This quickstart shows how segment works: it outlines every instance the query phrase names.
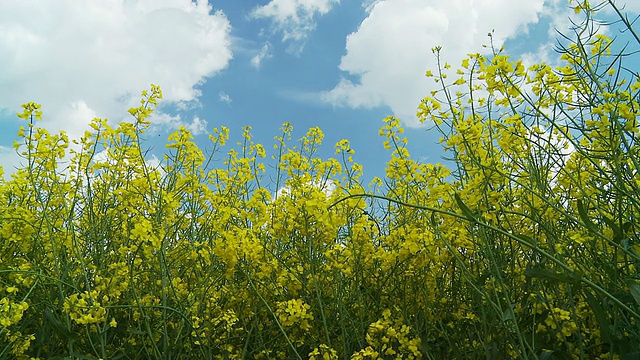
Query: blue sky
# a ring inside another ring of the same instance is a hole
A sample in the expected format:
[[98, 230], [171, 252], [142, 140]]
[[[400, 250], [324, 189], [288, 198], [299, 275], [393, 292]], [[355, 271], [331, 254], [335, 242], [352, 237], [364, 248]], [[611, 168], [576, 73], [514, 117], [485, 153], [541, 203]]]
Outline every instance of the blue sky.
[[[203, 149], [208, 145], [207, 132], [224, 124], [231, 129], [232, 139], [237, 140], [244, 125], [252, 126], [255, 139], [270, 149], [283, 121], [294, 125], [294, 141], [315, 125], [321, 127], [326, 135], [321, 157], [333, 156], [334, 144], [342, 138], [350, 138], [356, 161], [364, 165], [365, 180], [382, 175], [388, 156], [377, 133], [385, 116], [397, 115], [406, 127], [411, 155], [425, 162], [443, 161], [438, 133], [417, 122], [414, 109], [435, 85], [423, 76], [427, 69], [435, 69], [432, 47], [442, 45], [444, 58], [456, 67], [467, 53], [487, 52], [488, 32], [494, 29], [494, 42], [525, 62], [554, 61], [554, 29], [566, 30], [571, 10], [566, 0], [272, 0], [250, 1], [226, 0], [91, 0], [79, 1], [24, 0], [0, 2], [0, 161], [8, 174], [21, 162], [11, 147], [21, 121], [14, 116], [23, 102], [42, 102], [45, 120], [40, 124], [51, 131], [65, 130], [72, 137], [80, 137], [93, 117], [109, 118], [112, 123], [130, 118], [126, 110], [137, 103], [140, 92], [154, 82], [162, 87], [165, 97], [152, 120], [154, 136], [147, 143], [161, 159], [161, 140], [181, 125], [192, 130]], [[640, 1], [616, 1], [633, 13], [640, 13]]]

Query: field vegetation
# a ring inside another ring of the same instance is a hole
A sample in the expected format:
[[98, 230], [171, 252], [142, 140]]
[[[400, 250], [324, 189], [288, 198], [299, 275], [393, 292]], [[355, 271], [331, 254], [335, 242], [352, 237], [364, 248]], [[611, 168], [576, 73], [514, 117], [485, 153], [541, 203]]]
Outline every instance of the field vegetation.
[[[472, 53], [459, 67], [444, 63], [426, 74], [442, 87], [421, 101], [417, 114], [440, 140], [454, 166], [420, 163], [410, 156], [399, 119], [387, 118], [379, 133], [389, 153], [385, 176], [363, 185], [361, 166], [353, 161], [353, 151], [346, 138], [335, 145], [335, 158], [321, 159], [316, 154], [324, 139], [321, 129], [312, 127], [302, 139], [291, 140], [292, 126], [284, 123], [269, 149], [252, 141], [251, 128], [244, 128], [243, 142], [229, 148], [229, 128], [213, 129], [207, 150], [200, 149], [184, 127], [169, 136], [160, 168], [148, 165], [144, 140], [152, 111], [163, 94], [157, 85], [142, 93], [141, 106], [129, 110], [134, 120], [113, 126], [105, 119], [92, 119], [91, 128], [81, 139], [69, 139], [64, 133], [52, 134], [37, 125], [43, 115], [38, 104], [28, 102], [18, 116], [26, 121], [16, 146], [26, 165], [0, 184], [0, 358], [51, 359], [237, 359], [423, 359], [640, 359], [640, 214], [638, 62], [624, 61], [640, 47], [640, 41], [624, 11], [609, 1], [599, 4], [571, 3], [580, 17], [572, 33], [558, 39], [561, 65], [534, 64], [528, 67], [495, 48], [491, 57]], [[620, 14], [615, 23], [602, 23], [595, 19], [606, 11]], [[618, 41], [605, 35], [613, 27], [622, 28]], [[267, 166], [274, 166], [275, 181], [265, 175]], [[447, 50], [437, 47], [434, 57]]]

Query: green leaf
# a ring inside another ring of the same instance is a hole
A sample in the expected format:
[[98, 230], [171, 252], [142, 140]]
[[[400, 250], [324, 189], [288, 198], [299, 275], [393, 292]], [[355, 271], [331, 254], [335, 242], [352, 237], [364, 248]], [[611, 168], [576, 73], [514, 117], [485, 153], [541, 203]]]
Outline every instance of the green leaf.
[[596, 318], [596, 320], [600, 328], [600, 335], [602, 339], [605, 343], [611, 344], [612, 342], [609, 323], [600, 302], [593, 296], [589, 290], [586, 290], [584, 293], [587, 302], [591, 308]]
[[626, 281], [627, 285], [630, 289], [630, 292], [633, 297], [638, 305], [640, 306], [640, 283], [633, 279], [627, 279]]
[[614, 242], [618, 243], [622, 240], [623, 236], [621, 229], [617, 226], [613, 220], [608, 218], [607, 216], [603, 216], [602, 219], [609, 227], [612, 231], [614, 235], [613, 240]]
[[571, 359], [575, 358], [572, 355], [565, 351], [561, 350], [555, 350], [551, 351], [547, 350], [545, 350], [537, 357], [541, 360], [563, 359]]
[[577, 203], [577, 204], [579, 215], [581, 219], [584, 223], [588, 230], [592, 231], [594, 233], [599, 233], [598, 229], [594, 223], [589, 219], [587, 210], [583, 202], [579, 199], [578, 198]]
[[70, 331], [49, 308], [45, 308], [44, 315], [45, 324], [53, 329], [61, 338], [69, 340], [73, 338], [74, 336]]
[[468, 218], [470, 221], [477, 222], [476, 216], [464, 203], [460, 197], [456, 192], [454, 195], [456, 201], [464, 216]]
[[554, 353], [555, 352], [551, 351], [544, 350], [539, 356], [538, 358], [541, 360], [551, 360]]
[[97, 358], [89, 355], [85, 355], [73, 352], [71, 352], [71, 354], [74, 359], [91, 360], [97, 360]]
[[531, 237], [525, 235], [517, 234], [513, 234], [513, 236], [526, 245], [532, 248], [536, 248], [537, 246], [537, 240]]
[[525, 276], [542, 279], [555, 282], [559, 282], [571, 284], [578, 284], [581, 280], [581, 275], [577, 273], [567, 274], [556, 272], [552, 270], [543, 268], [529, 268], [525, 270]]
[[623, 355], [622, 354], [621, 360], [635, 360], [640, 359], [640, 352], [636, 351], [637, 352], [630, 352]]

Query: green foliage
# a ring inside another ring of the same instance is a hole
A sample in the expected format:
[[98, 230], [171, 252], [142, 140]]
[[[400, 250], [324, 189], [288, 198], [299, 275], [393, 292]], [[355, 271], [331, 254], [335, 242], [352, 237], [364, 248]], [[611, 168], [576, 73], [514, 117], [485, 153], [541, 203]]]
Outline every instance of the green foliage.
[[[422, 101], [417, 116], [434, 123], [456, 167], [452, 172], [438, 164], [423, 164], [411, 159], [398, 119], [388, 118], [380, 132], [390, 153], [385, 179], [375, 179], [367, 190], [360, 184], [361, 166], [353, 161], [348, 139], [336, 143], [336, 160], [315, 157], [324, 135], [314, 127], [295, 145], [290, 145], [291, 124], [284, 124], [274, 146], [277, 177], [273, 189], [264, 185], [266, 148], [252, 141], [250, 128], [244, 128], [244, 141], [223, 155], [229, 129], [213, 129], [210, 153], [204, 154], [184, 127], [169, 136], [161, 168], [148, 166], [141, 141], [161, 92], [157, 85], [142, 94], [141, 106], [129, 110], [135, 121], [112, 128], [105, 119], [93, 119], [90, 132], [70, 146], [66, 134], [51, 134], [33, 123], [43, 116], [37, 103], [26, 104], [20, 117], [28, 123], [16, 148], [28, 164], [0, 186], [0, 358], [114, 359], [123, 358], [400, 358], [632, 359], [640, 355], [640, 249], [636, 221], [640, 213], [640, 178], [638, 174], [638, 75], [623, 67], [624, 54], [612, 54], [613, 40], [593, 31], [594, 18], [605, 4], [594, 7], [583, 1], [575, 7], [585, 18], [576, 28], [575, 42], [561, 48], [563, 64], [556, 68], [537, 63], [528, 69], [496, 50], [490, 59], [475, 53], [463, 61], [459, 78], [447, 84], [448, 64], [443, 64], [434, 78], [443, 87]], [[620, 12], [622, 23], [633, 36], [631, 24]], [[68, 167], [60, 170], [59, 163], [69, 155]]]

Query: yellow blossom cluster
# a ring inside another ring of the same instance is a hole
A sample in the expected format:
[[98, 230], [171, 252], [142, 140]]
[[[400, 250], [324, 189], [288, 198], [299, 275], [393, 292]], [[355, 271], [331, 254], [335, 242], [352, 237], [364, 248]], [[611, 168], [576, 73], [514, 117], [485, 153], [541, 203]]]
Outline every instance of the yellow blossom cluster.
[[[230, 147], [230, 129], [213, 128], [205, 152], [185, 127], [169, 135], [160, 166], [151, 166], [143, 140], [162, 92], [157, 85], [142, 93], [141, 105], [128, 110], [134, 120], [117, 124], [96, 117], [81, 139], [69, 139], [64, 133], [52, 134], [35, 124], [44, 116], [38, 104], [26, 103], [18, 116], [25, 121], [15, 146], [26, 164], [8, 179], [0, 178], [0, 358], [183, 358], [258, 359], [583, 358], [632, 358], [640, 352], [640, 245], [637, 221], [640, 216], [640, 148], [637, 142], [640, 86], [638, 74], [626, 71], [612, 49], [613, 39], [586, 31], [599, 10], [585, 1], [573, 6], [586, 20], [576, 24], [579, 41], [562, 48], [562, 65], [535, 64], [528, 67], [497, 49], [490, 55], [470, 54], [456, 70], [448, 62], [427, 73], [440, 87], [422, 101], [416, 116], [436, 127], [451, 165], [423, 163], [412, 157], [400, 118], [387, 117], [379, 133], [389, 154], [385, 174], [363, 185], [363, 170], [348, 139], [335, 143], [335, 157], [324, 159], [317, 156], [325, 135], [314, 126], [295, 142], [293, 125], [284, 123], [271, 148], [254, 142], [250, 126], [243, 129], [241, 141]], [[435, 47], [436, 60], [447, 48]]]
[[[63, 309], [64, 312], [69, 314], [70, 318], [78, 324], [92, 324], [104, 322], [106, 321], [106, 309], [100, 304], [99, 294], [96, 290], [89, 292], [84, 292], [80, 294], [73, 294], [66, 298], [64, 302]], [[104, 296], [103, 301], [108, 302], [108, 297]]]

